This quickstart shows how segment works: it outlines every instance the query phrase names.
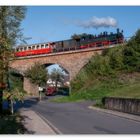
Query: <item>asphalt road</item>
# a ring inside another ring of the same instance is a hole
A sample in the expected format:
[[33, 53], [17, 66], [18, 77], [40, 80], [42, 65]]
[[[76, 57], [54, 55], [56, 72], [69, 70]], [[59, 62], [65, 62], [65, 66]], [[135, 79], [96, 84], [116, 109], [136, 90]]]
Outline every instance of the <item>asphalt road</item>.
[[[140, 134], [140, 122], [135, 122], [137, 121], [130, 120], [116, 116], [109, 114], [108, 114], [101, 112], [96, 111], [88, 108], [88, 106], [93, 104], [93, 102], [89, 102], [69, 103], [54, 103], [49, 101], [49, 99], [38, 102], [34, 99], [26, 100], [24, 104], [24, 108], [30, 108], [45, 118], [63, 134]], [[23, 104], [22, 106], [18, 105], [23, 108]]]

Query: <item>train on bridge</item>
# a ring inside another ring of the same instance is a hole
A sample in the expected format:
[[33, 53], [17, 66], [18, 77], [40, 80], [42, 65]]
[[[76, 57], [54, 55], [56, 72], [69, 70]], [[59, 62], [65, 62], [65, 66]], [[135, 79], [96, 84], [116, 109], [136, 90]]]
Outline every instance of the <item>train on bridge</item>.
[[77, 50], [81, 49], [92, 48], [96, 48], [100, 47], [100, 48], [104, 46], [109, 46], [107, 47], [118, 44], [122, 44], [124, 41], [123, 29], [121, 32], [118, 28], [116, 33], [112, 33], [112, 31], [109, 35], [107, 32], [104, 32], [96, 36], [97, 35], [87, 34], [83, 34], [78, 36], [78, 35], [73, 36], [72, 39], [60, 41], [44, 43], [40, 44], [36, 44], [25, 46], [20, 46], [16, 48], [15, 49], [15, 56], [18, 57], [23, 57], [28, 56], [39, 55], [53, 53], [67, 51]]

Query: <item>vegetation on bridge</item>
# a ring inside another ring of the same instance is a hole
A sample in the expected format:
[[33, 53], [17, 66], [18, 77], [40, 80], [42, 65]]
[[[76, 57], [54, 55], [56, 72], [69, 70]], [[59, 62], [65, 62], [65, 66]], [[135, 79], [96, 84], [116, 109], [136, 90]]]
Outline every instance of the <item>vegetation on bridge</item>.
[[140, 30], [138, 30], [135, 35], [131, 38], [127, 44], [127, 45], [115, 47], [116, 48], [110, 48], [105, 50], [102, 55], [99, 55], [93, 56], [72, 82], [72, 91], [71, 96], [58, 99], [57, 101], [62, 102], [70, 101], [89, 100], [97, 100], [97, 102], [100, 102], [103, 97], [108, 96], [127, 97], [140, 98]]

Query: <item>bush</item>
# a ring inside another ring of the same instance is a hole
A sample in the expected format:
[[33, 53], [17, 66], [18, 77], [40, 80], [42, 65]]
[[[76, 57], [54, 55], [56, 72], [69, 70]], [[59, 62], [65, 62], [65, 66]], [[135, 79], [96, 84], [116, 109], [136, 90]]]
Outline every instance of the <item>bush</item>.
[[102, 55], [97, 54], [90, 59], [89, 61], [72, 82], [71, 81], [72, 89], [75, 92], [81, 90], [81, 91], [91, 83], [91, 81], [95, 81], [97, 79], [103, 82], [105, 81], [106, 82], [111, 80], [109, 79], [116, 79], [116, 81], [113, 80], [111, 85], [115, 85], [118, 79], [117, 80], [117, 75], [121, 74], [122, 73], [136, 72], [140, 72], [140, 30], [138, 30], [135, 35], [130, 40], [127, 45], [114, 47], [115, 48], [109, 48], [103, 51]]
[[94, 106], [102, 108], [105, 108], [103, 103], [102, 100], [97, 100], [95, 105]]
[[140, 71], [140, 54], [139, 49], [140, 51], [140, 45], [137, 47], [131, 46], [133, 47], [127, 46], [123, 51], [123, 57], [124, 69], [128, 70], [130, 72], [136, 71]]
[[18, 89], [23, 91], [23, 76], [14, 71], [10, 70], [9, 73], [9, 83], [10, 87], [9, 87], [11, 90], [15, 88], [19, 88]]
[[110, 62], [109, 63], [110, 67], [114, 70], [121, 70], [123, 67], [123, 52], [122, 54], [123, 48], [120, 46], [118, 46], [118, 47], [110, 49], [111, 50], [107, 52], [109, 53], [105, 54], [109, 57]]
[[131, 37], [131, 38], [128, 42], [128, 46], [132, 46], [135, 45], [140, 44], [140, 29], [138, 29], [133, 37]]
[[111, 68], [109, 64], [110, 58], [107, 56], [96, 55], [95, 57], [92, 57], [88, 64], [87, 64], [85, 68], [88, 75], [94, 75], [95, 76], [100, 75], [105, 76], [111, 73], [112, 69], [111, 71]]

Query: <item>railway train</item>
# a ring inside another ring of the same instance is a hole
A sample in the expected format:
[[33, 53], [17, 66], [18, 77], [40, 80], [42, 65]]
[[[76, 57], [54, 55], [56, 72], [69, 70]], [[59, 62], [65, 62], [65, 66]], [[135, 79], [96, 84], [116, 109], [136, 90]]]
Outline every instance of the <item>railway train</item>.
[[73, 36], [73, 38], [68, 40], [59, 41], [53, 42], [44, 43], [40, 44], [36, 44], [25, 46], [20, 46], [15, 48], [14, 53], [16, 57], [21, 57], [37, 55], [53, 53], [58, 52], [74, 50], [90, 48], [96, 48], [106, 46], [110, 46], [116, 44], [122, 44], [124, 41], [123, 29], [121, 32], [118, 28], [116, 33], [112, 33], [112, 31], [109, 35], [107, 32], [104, 32], [98, 35], [99, 36], [88, 34], [84, 34], [80, 36]]

